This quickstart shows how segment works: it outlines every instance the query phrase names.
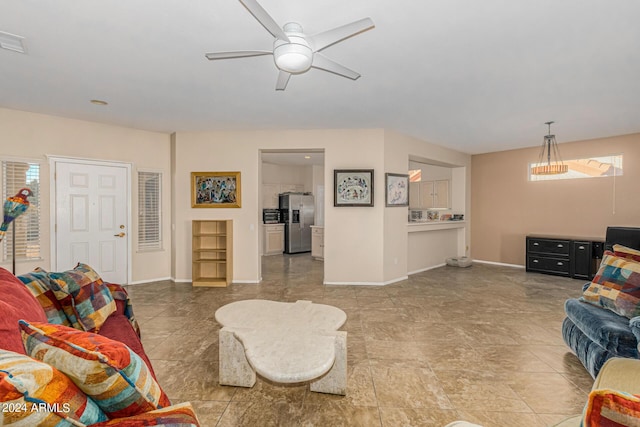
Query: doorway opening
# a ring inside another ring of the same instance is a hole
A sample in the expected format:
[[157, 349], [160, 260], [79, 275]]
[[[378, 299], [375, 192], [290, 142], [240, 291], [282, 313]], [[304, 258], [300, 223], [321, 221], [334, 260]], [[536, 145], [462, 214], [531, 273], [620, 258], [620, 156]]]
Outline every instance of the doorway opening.
[[268, 272], [268, 277], [273, 277], [276, 271], [287, 277], [299, 275], [301, 265], [313, 266], [310, 271], [319, 272], [324, 276], [323, 254], [324, 244], [322, 240], [324, 228], [325, 188], [324, 149], [280, 149], [280, 150], [260, 150], [260, 199], [259, 222], [261, 229], [259, 235], [260, 266], [261, 278]]

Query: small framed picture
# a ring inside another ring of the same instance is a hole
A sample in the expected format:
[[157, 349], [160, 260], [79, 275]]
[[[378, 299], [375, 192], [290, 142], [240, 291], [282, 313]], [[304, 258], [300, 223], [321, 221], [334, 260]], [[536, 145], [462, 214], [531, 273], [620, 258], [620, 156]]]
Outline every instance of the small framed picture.
[[385, 203], [387, 207], [399, 206], [403, 207], [409, 206], [409, 174], [403, 174], [385, 173]]
[[429, 210], [428, 212], [427, 210], [427, 219], [431, 221], [435, 221], [439, 220], [439, 212], [437, 211], [433, 211]]
[[352, 170], [334, 170], [334, 206], [338, 207], [355, 206], [371, 207], [374, 206], [374, 199], [373, 195], [374, 187], [374, 169], [354, 169]]
[[191, 198], [192, 208], [241, 208], [241, 189], [240, 172], [191, 172]]

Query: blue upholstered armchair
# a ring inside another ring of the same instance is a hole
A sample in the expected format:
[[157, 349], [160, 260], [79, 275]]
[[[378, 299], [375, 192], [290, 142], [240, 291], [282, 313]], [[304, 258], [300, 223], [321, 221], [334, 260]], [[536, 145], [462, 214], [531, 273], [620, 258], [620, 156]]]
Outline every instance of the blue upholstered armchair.
[[[598, 306], [587, 303], [578, 298], [565, 301], [565, 311], [567, 316], [564, 320], [562, 328], [563, 339], [595, 379], [603, 365], [611, 357], [639, 358], [638, 345], [640, 341], [640, 316], [629, 318]], [[605, 246], [605, 250], [611, 250], [614, 244], [618, 244], [635, 249], [640, 249], [640, 228], [618, 227], [608, 227]], [[588, 282], [583, 290], [590, 286]]]

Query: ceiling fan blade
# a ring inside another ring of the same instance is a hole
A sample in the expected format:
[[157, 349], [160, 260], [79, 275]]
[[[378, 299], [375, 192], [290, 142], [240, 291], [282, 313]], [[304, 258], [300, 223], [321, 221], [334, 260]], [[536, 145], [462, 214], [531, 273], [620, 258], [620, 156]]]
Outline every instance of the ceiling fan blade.
[[358, 73], [341, 65], [318, 52], [317, 51], [314, 55], [313, 61], [311, 67], [323, 70], [355, 80], [362, 76]]
[[373, 22], [370, 18], [363, 18], [363, 19], [329, 30], [308, 37], [312, 40], [314, 51], [319, 51], [331, 45], [350, 37], [372, 28], [375, 26]]
[[256, 56], [269, 55], [273, 53], [272, 51], [267, 51], [257, 50], [255, 51], [235, 51], [223, 52], [209, 53], [205, 54], [206, 58], [210, 60], [226, 59], [235, 58], [249, 57]]
[[282, 40], [289, 42], [289, 39], [282, 29], [262, 6], [255, 0], [239, 0], [259, 22], [275, 37]]
[[285, 90], [286, 87], [290, 77], [291, 77], [291, 73], [289, 73], [285, 71], [280, 70], [278, 76], [276, 87], [276, 90]]

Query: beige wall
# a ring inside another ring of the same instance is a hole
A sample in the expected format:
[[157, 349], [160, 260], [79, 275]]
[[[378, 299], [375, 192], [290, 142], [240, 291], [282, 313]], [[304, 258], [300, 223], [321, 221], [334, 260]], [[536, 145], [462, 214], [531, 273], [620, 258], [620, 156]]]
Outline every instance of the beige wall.
[[[457, 231], [431, 232], [418, 233], [425, 235], [408, 237], [407, 230], [408, 208], [393, 208], [385, 210], [385, 282], [391, 282], [400, 275], [406, 276], [407, 272], [422, 270], [444, 264], [447, 257], [466, 255], [466, 246], [470, 245], [470, 224], [468, 220], [460, 238]], [[471, 165], [471, 155], [444, 148], [397, 132], [385, 130], [385, 172], [397, 173], [403, 169], [407, 170], [409, 165], [409, 157], [422, 159], [421, 161], [444, 165], [453, 168], [451, 172], [455, 188], [452, 193], [454, 212], [465, 214], [465, 218], [469, 219], [471, 202], [470, 195], [470, 176], [467, 172]], [[426, 244], [415, 244], [420, 241]], [[457, 246], [462, 246], [460, 252]], [[398, 258], [398, 264], [394, 263]], [[419, 262], [413, 261], [419, 258]]]
[[[260, 280], [259, 236], [261, 220], [259, 197], [260, 173], [261, 166], [260, 150], [279, 149], [325, 149], [324, 181], [326, 189], [332, 188], [334, 169], [357, 168], [372, 168], [376, 170], [376, 183], [383, 179], [383, 131], [375, 130], [298, 130], [238, 132], [197, 132], [176, 134], [176, 193], [175, 202], [177, 206], [190, 206], [189, 191], [190, 171], [240, 171], [242, 184], [242, 209], [177, 209], [175, 217], [176, 239], [176, 280], [187, 281], [191, 279], [191, 219], [234, 219], [234, 282], [256, 282]], [[374, 197], [377, 202], [375, 208], [333, 208], [333, 191], [325, 191], [325, 282], [340, 282], [379, 283], [382, 279], [382, 211], [384, 204], [379, 202], [383, 197], [382, 188], [378, 186]]]
[[[242, 207], [238, 209], [205, 209], [177, 208], [174, 218], [176, 233], [176, 261], [175, 278], [180, 281], [189, 281], [191, 277], [191, 221], [195, 219], [234, 219], [234, 282], [256, 282], [260, 280], [259, 238], [261, 218], [259, 202], [262, 164], [259, 150], [295, 149], [323, 149], [325, 161], [323, 177], [325, 189], [324, 206], [324, 241], [325, 247], [324, 260], [325, 284], [384, 284], [405, 278], [407, 273], [407, 208], [385, 208], [384, 177], [385, 172], [407, 173], [409, 154], [454, 165], [469, 167], [470, 156], [430, 144], [395, 132], [376, 129], [357, 129], [352, 130], [300, 130], [258, 131], [182, 132], [175, 135], [175, 206], [190, 207], [190, 172], [195, 171], [241, 171], [242, 183]], [[333, 207], [333, 169], [374, 169], [374, 207]]]
[[[237, 132], [182, 132], [171, 135], [0, 108], [0, 157], [19, 158], [27, 157], [41, 162], [43, 221], [42, 226], [43, 258], [41, 262], [18, 264], [18, 274], [39, 266], [50, 270], [51, 258], [49, 242], [53, 237], [50, 228], [49, 164], [45, 155], [123, 162], [132, 164], [132, 234], [137, 236], [137, 169], [142, 168], [163, 172], [164, 250], [156, 252], [137, 253], [133, 238], [132, 269], [132, 283], [168, 278], [187, 282], [191, 277], [191, 219], [226, 218], [234, 220], [234, 280], [238, 282], [257, 282], [260, 278], [259, 236], [261, 220], [260, 202], [261, 167], [260, 150], [287, 149], [323, 149], [325, 154], [325, 167], [312, 173], [311, 184], [323, 179], [325, 190], [325, 283], [381, 284], [403, 279], [407, 273], [407, 208], [384, 208], [384, 173], [406, 173], [409, 155], [465, 167], [470, 166], [470, 156], [427, 143], [392, 131], [377, 129], [331, 130], [296, 130]], [[191, 171], [242, 171], [242, 209], [192, 209], [190, 203], [190, 175]], [[333, 207], [333, 169], [375, 169], [375, 207]]]
[[624, 176], [614, 177], [529, 182], [528, 177], [528, 164], [538, 159], [539, 147], [472, 156], [472, 234], [473, 248], [471, 254], [474, 259], [508, 264], [525, 265], [525, 235], [530, 234], [546, 234], [604, 238], [607, 225], [640, 226], [640, 198], [638, 194], [640, 179], [640, 134], [620, 136], [559, 144], [560, 153], [564, 159], [570, 159], [617, 154], [623, 154]]
[[[37, 262], [19, 263], [16, 267], [18, 274], [27, 272], [37, 266], [47, 269], [51, 269], [50, 241], [53, 237], [50, 228], [51, 205], [48, 155], [130, 163], [132, 167], [131, 193], [133, 200], [137, 200], [137, 168], [143, 168], [163, 172], [163, 211], [168, 216], [171, 208], [170, 175], [170, 137], [166, 134], [144, 131], [121, 127], [0, 108], [0, 158], [26, 158], [41, 162], [42, 244], [42, 260]], [[135, 237], [132, 241], [132, 283], [171, 277], [171, 243], [170, 222], [166, 221], [163, 229], [164, 237], [164, 251], [138, 253]], [[137, 237], [137, 205], [134, 201], [131, 206], [132, 214], [131, 233]], [[2, 267], [10, 268], [10, 264]]]

